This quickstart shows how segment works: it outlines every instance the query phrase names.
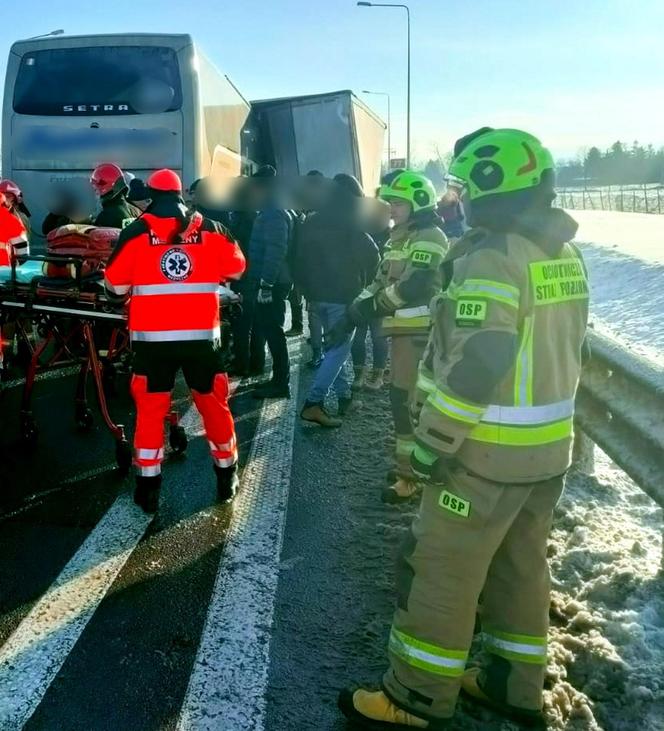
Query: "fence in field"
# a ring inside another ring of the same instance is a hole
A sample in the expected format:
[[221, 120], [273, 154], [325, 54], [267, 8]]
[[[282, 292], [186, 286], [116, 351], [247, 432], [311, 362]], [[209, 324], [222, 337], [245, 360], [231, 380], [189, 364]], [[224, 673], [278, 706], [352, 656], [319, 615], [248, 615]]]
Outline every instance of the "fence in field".
[[652, 214], [664, 214], [664, 184], [651, 185], [617, 186], [570, 188], [562, 188], [558, 189], [557, 203], [564, 208], [571, 209], [649, 213]]

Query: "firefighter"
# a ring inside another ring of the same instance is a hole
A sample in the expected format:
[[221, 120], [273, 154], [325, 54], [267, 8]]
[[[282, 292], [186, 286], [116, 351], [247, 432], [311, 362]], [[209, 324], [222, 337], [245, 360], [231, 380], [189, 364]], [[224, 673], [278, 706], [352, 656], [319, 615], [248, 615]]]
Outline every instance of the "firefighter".
[[441, 222], [435, 211], [437, 200], [435, 188], [429, 179], [418, 173], [403, 171], [381, 186], [378, 196], [390, 204], [393, 226], [375, 282], [351, 305], [349, 316], [356, 325], [381, 316], [383, 334], [391, 337], [391, 383], [390, 396], [396, 435], [396, 470], [389, 473], [388, 480], [393, 483], [382, 492], [383, 501], [396, 503], [411, 499], [417, 493], [417, 481], [410, 465], [410, 456], [415, 445], [409, 415], [409, 403], [415, 390], [418, 364], [426, 346], [431, 321], [429, 307], [430, 299], [441, 290], [443, 285], [442, 263], [447, 251], [447, 240], [440, 227]]
[[[537, 138], [518, 130], [500, 129], [475, 133], [461, 140], [449, 172], [463, 183], [471, 230], [452, 248], [453, 277], [447, 293], [434, 300], [432, 338], [420, 372], [419, 389], [429, 395], [416, 416], [416, 447], [411, 458], [415, 471], [426, 481], [420, 510], [401, 553], [397, 578], [398, 600], [389, 642], [390, 665], [379, 693], [345, 690], [340, 697], [341, 710], [367, 728], [400, 726], [439, 729], [453, 713], [460, 688], [474, 700], [516, 720], [542, 728], [542, 692], [546, 668], [550, 580], [546, 555], [553, 510], [563, 490], [564, 475], [570, 464], [575, 394], [580, 375], [588, 309], [588, 281], [581, 254], [571, 242], [578, 226], [563, 210], [554, 208], [554, 160]], [[479, 594], [486, 665], [466, 670]]]
[[182, 198], [182, 183], [174, 171], [163, 169], [152, 174], [147, 182], [152, 202], [143, 216], [123, 230], [105, 273], [106, 288], [111, 297], [131, 297], [129, 307], [129, 328], [134, 358], [131, 392], [136, 405], [137, 419], [134, 441], [137, 481], [134, 499], [147, 513], [156, 512], [160, 490], [164, 440], [164, 420], [169, 410], [176, 373], [181, 369], [202, 417], [216, 472], [219, 499], [224, 503], [233, 499], [238, 483], [236, 472], [237, 450], [233, 419], [228, 404], [229, 387], [227, 375], [223, 371], [220, 335], [219, 283], [240, 277], [245, 268], [245, 260], [238, 246], [219, 224], [203, 217], [200, 213], [188, 214]]
[[129, 190], [127, 179], [120, 167], [112, 163], [104, 163], [97, 166], [91, 175], [90, 182], [101, 203], [102, 210], [93, 220], [94, 226], [123, 229], [140, 216], [142, 211], [127, 201]]

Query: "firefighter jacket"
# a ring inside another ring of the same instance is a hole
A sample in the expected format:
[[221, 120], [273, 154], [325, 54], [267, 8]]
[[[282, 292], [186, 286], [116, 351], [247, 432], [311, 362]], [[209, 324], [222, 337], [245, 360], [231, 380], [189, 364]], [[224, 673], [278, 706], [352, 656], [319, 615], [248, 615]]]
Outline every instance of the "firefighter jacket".
[[141, 210], [127, 201], [123, 194], [117, 194], [114, 196], [104, 196], [100, 199], [102, 208], [101, 212], [94, 218], [94, 225], [100, 227], [106, 227], [124, 229], [133, 221], [141, 216]]
[[219, 286], [222, 281], [239, 278], [245, 268], [245, 259], [239, 247], [218, 223], [205, 219], [197, 213], [185, 218], [183, 206], [166, 204], [156, 207], [123, 230], [105, 272], [106, 289], [112, 297], [131, 295], [129, 306], [129, 329], [132, 342], [160, 342], [214, 340], [220, 337], [220, 317]]
[[29, 243], [26, 229], [21, 220], [18, 216], [5, 207], [0, 205], [0, 266], [11, 266], [17, 256], [29, 254]]
[[561, 209], [548, 209], [521, 219], [505, 233], [474, 228], [455, 243], [447, 258], [453, 261], [453, 278], [447, 291], [432, 301], [433, 328], [419, 373], [415, 412], [417, 443], [440, 456], [453, 457], [469, 472], [494, 481], [524, 483], [543, 481], [563, 473], [569, 468], [573, 429], [574, 399], [580, 375], [589, 299], [587, 274], [580, 251], [569, 242], [576, 232], [576, 223]]
[[360, 297], [375, 296], [381, 312], [386, 314], [382, 320], [384, 335], [403, 335], [427, 332], [431, 322], [429, 304], [433, 295], [441, 291], [443, 286], [442, 264], [448, 248], [447, 240], [441, 229], [432, 224], [421, 228], [415, 228], [411, 222], [394, 228], [385, 249], [384, 257], [374, 281]]

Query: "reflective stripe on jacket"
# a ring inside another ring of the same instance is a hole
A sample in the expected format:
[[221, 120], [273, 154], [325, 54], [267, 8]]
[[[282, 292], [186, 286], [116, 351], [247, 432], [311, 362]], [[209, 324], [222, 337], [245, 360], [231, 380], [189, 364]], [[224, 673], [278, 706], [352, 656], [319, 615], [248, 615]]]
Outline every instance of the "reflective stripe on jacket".
[[412, 334], [426, 332], [431, 322], [429, 303], [433, 295], [441, 290], [443, 285], [442, 264], [447, 252], [448, 242], [442, 231], [434, 226], [415, 230], [405, 225], [393, 228], [377, 277], [367, 293], [379, 296], [382, 310], [391, 310], [392, 314], [383, 318], [382, 325], [385, 335]]
[[218, 339], [220, 332], [219, 282], [240, 277], [245, 267], [245, 261], [238, 245], [228, 237], [218, 223], [194, 215], [183, 233], [177, 234], [183, 223], [175, 217], [161, 217], [146, 213], [142, 218], [125, 229], [106, 269], [105, 281], [108, 292], [115, 296], [131, 295], [129, 310], [129, 327], [131, 340], [141, 342], [164, 342]]
[[588, 280], [581, 254], [573, 244], [558, 242], [536, 242], [518, 233], [495, 233], [476, 229], [457, 242], [450, 256], [460, 249], [462, 254], [454, 260], [454, 276], [447, 292], [432, 302], [434, 323], [428, 347], [420, 367], [416, 403], [421, 404], [416, 438], [431, 450], [453, 456], [471, 472], [499, 482], [531, 482], [545, 480], [565, 472], [569, 467], [573, 428], [574, 400], [581, 369], [581, 355], [588, 315]]

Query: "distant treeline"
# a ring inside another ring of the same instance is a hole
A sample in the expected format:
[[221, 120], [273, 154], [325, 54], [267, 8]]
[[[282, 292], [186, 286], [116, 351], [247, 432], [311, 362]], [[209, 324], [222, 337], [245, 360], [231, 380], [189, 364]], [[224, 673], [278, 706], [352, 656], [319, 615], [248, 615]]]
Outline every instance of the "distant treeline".
[[655, 149], [652, 145], [643, 146], [636, 142], [629, 146], [617, 140], [608, 150], [604, 151], [592, 146], [585, 155], [559, 165], [557, 171], [557, 182], [559, 186], [598, 185], [624, 185], [631, 184], [664, 183], [664, 148]]

